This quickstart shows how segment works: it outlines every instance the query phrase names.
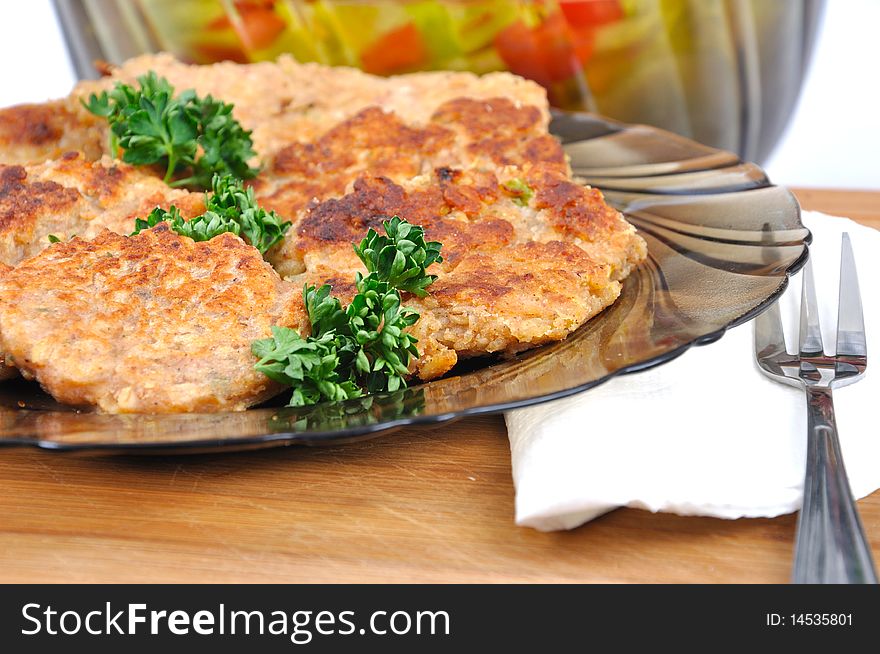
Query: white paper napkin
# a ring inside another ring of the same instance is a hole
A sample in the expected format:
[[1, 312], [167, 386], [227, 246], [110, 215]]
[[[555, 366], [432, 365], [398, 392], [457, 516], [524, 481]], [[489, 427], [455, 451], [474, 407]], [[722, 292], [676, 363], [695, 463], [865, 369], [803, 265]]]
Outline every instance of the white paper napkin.
[[[692, 348], [676, 360], [639, 373], [624, 375], [574, 397], [506, 413], [516, 494], [516, 524], [547, 530], [572, 528], [619, 506], [721, 518], [770, 517], [798, 510], [801, 501], [806, 445], [806, 408], [802, 391], [773, 382], [759, 372], [753, 356], [753, 324], [736, 327], [714, 344]], [[826, 350], [834, 350], [841, 233], [850, 232], [858, 268], [870, 354], [879, 357], [880, 319], [880, 232], [848, 220], [805, 211], [802, 220], [815, 236], [811, 249]], [[835, 392], [836, 417], [847, 471], [854, 494], [861, 498], [880, 487], [880, 373], [871, 370], [871, 359], [864, 380]], [[789, 348], [796, 344], [800, 281], [798, 274], [781, 302]]]

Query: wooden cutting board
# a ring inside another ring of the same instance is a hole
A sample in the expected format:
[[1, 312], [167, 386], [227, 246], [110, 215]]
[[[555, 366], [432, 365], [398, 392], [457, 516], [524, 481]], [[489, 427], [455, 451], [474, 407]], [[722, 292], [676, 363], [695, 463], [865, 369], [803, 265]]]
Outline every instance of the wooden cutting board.
[[[0, 582], [92, 581], [96, 582], [784, 582], [789, 578], [796, 517], [729, 521], [618, 510], [570, 532], [542, 533], [513, 525], [513, 494], [508, 444], [501, 416], [468, 419], [430, 429], [405, 429], [365, 443], [327, 448], [292, 447], [245, 453], [154, 458], [63, 455], [27, 449], [0, 449]], [[880, 193], [807, 190], [796, 191], [804, 207], [844, 215], [880, 228]], [[880, 492], [859, 503], [864, 527], [880, 560]]]

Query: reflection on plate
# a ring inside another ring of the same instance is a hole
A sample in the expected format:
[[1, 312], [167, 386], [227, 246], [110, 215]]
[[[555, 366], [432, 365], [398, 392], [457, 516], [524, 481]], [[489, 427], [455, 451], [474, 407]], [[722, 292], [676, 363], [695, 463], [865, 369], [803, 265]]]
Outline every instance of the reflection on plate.
[[557, 114], [551, 129], [564, 143], [576, 175], [604, 191], [609, 202], [624, 212], [648, 242], [649, 261], [627, 279], [618, 302], [564, 340], [505, 360], [471, 361], [444, 378], [397, 392], [302, 408], [263, 407], [242, 413], [167, 415], [108, 415], [78, 413], [53, 402], [34, 385], [19, 381], [0, 385], [0, 445], [28, 444], [51, 449], [92, 449], [110, 451], [170, 451], [255, 448], [282, 444], [340, 442], [406, 425], [436, 423], [470, 415], [526, 406], [581, 392], [618, 374], [632, 372], [671, 360], [690, 347], [718, 340], [727, 328], [755, 316], [784, 290], [788, 277], [805, 262], [810, 235], [800, 222], [798, 204], [787, 190], [771, 185], [761, 169], [723, 151], [712, 149], [655, 128], [623, 125], [586, 114]]

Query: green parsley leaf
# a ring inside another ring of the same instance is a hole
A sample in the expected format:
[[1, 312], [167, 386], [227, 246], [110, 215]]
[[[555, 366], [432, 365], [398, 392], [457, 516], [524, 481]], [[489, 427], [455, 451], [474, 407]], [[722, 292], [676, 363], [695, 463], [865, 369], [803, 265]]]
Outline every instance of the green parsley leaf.
[[260, 359], [254, 368], [273, 380], [294, 387], [289, 406], [301, 406], [326, 401], [336, 401], [359, 397], [363, 393], [351, 379], [342, 378], [337, 370], [339, 361], [333, 334], [328, 333], [320, 338], [310, 337], [304, 340], [294, 329], [273, 326], [272, 337], [255, 341], [252, 345], [252, 352]]
[[311, 325], [311, 332], [313, 336], [319, 337], [331, 331], [337, 331], [345, 333], [348, 323], [348, 317], [339, 299], [330, 295], [332, 289], [329, 284], [325, 284], [318, 288], [306, 285], [303, 290], [303, 297]]
[[357, 377], [370, 393], [384, 391], [395, 391], [406, 386], [406, 377], [411, 360], [420, 356], [416, 347], [417, 339], [404, 331], [418, 320], [419, 314], [402, 307], [399, 292], [373, 274], [363, 277], [358, 272], [357, 279], [358, 292], [347, 309], [350, 330], [357, 347], [355, 351], [355, 369]]
[[207, 210], [205, 213], [173, 227], [179, 234], [186, 236], [196, 241], [207, 241], [223, 233], [229, 232], [240, 236], [241, 230], [240, 224], [233, 219]]
[[206, 196], [207, 213], [213, 213], [229, 223], [236, 223], [239, 227], [235, 233], [239, 234], [263, 254], [282, 239], [291, 225], [289, 221], [282, 222], [281, 218], [273, 211], [269, 212], [259, 206], [255, 198], [253, 189], [244, 187], [243, 183], [230, 175], [214, 174], [211, 184], [214, 194]]
[[439, 242], [425, 243], [422, 228], [395, 217], [384, 223], [386, 236], [378, 236], [373, 229], [355, 250], [370, 272], [366, 276], [356, 273], [357, 293], [347, 308], [333, 295], [330, 285], [303, 287], [303, 298], [311, 326], [311, 335], [303, 339], [293, 329], [273, 330], [273, 338], [256, 341], [252, 347], [254, 354], [261, 359], [256, 368], [273, 379], [294, 387], [290, 405], [295, 406], [328, 400], [357, 397], [363, 389], [370, 393], [387, 391], [392, 392], [405, 388], [411, 362], [418, 357], [417, 340], [407, 330], [420, 318], [417, 313], [402, 306], [400, 290], [423, 294], [436, 277], [425, 273], [425, 267], [436, 261], [442, 261]]
[[58, 237], [53, 234], [49, 234], [48, 237], [49, 242], [55, 244], [53, 243], [58, 243], [63, 241]]
[[[173, 85], [151, 71], [138, 79], [139, 89], [118, 81], [111, 91], [91, 95], [83, 105], [92, 113], [107, 119], [111, 129], [111, 152], [115, 155], [121, 147], [123, 161], [135, 165], [159, 165], [165, 168], [164, 181], [174, 186], [193, 186], [207, 188], [215, 174], [228, 174], [243, 179], [254, 177], [258, 169], [249, 167], [248, 162], [255, 154], [252, 145], [251, 132], [244, 130], [232, 115], [232, 105], [208, 97], [201, 99], [190, 89], [175, 97]], [[174, 176], [189, 170], [190, 175], [172, 182]]]
[[177, 231], [182, 228], [185, 223], [177, 208], [172, 205], [167, 211], [159, 207], [153, 209], [146, 219], [135, 218], [135, 229], [131, 235], [133, 236], [138, 234], [143, 230], [152, 228], [162, 222], [168, 222], [171, 228]]
[[122, 160], [133, 165], [160, 165], [165, 167], [164, 181], [169, 182], [178, 169], [193, 165], [197, 151], [198, 124], [192, 112], [188, 112], [185, 106], [173, 98], [173, 87], [163, 78], [151, 71], [138, 79], [139, 89], [118, 82], [110, 92], [104, 92], [98, 96], [92, 94], [84, 105], [92, 113], [107, 118], [111, 131], [111, 150], [115, 156], [119, 147], [123, 149]]
[[227, 175], [215, 175], [212, 184], [215, 193], [205, 196], [206, 212], [186, 222], [173, 204], [167, 211], [157, 207], [145, 219], [136, 218], [134, 235], [145, 229], [151, 228], [165, 220], [175, 232], [197, 241], [207, 241], [227, 231], [242, 237], [264, 254], [273, 245], [282, 239], [291, 222], [282, 222], [275, 212], [267, 212], [256, 203], [252, 188], [244, 189], [242, 182]]
[[132, 235], [139, 234], [142, 230], [151, 228], [162, 222], [168, 222], [170, 227], [179, 234], [190, 238], [195, 241], [206, 241], [222, 233], [231, 232], [238, 235], [241, 227], [235, 221], [229, 221], [213, 212], [207, 212], [189, 221], [184, 220], [176, 207], [172, 205], [167, 211], [157, 207], [144, 219], [136, 218], [135, 223], [135, 230]]
[[192, 177], [174, 182], [178, 186], [188, 186], [209, 187], [215, 175], [229, 175], [238, 179], [248, 179], [254, 177], [258, 170], [248, 166], [248, 161], [256, 155], [252, 145], [251, 132], [244, 129], [232, 115], [233, 105], [214, 99], [211, 95], [201, 100], [195, 98], [194, 103], [200, 128], [198, 143], [202, 149], [202, 155], [195, 163]]
[[386, 282], [396, 289], [410, 292], [419, 297], [427, 295], [426, 288], [436, 279], [436, 275], [426, 275], [426, 268], [435, 262], [442, 262], [440, 242], [425, 242], [423, 228], [409, 223], [395, 216], [389, 221], [383, 221], [386, 236], [380, 235], [371, 228], [360, 244], [353, 248], [370, 273], [375, 273], [379, 280]]

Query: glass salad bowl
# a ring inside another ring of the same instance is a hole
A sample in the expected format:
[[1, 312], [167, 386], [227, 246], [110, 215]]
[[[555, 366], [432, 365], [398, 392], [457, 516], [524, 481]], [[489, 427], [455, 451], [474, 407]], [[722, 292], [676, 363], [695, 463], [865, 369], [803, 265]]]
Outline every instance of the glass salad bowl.
[[169, 51], [184, 61], [207, 63], [222, 60], [245, 62], [269, 60], [288, 52], [299, 60], [358, 67], [373, 74], [388, 75], [424, 70], [469, 70], [479, 74], [505, 69], [541, 83], [547, 90], [551, 103], [561, 109], [591, 111], [624, 121], [654, 125], [759, 162], [766, 158], [784, 128], [795, 105], [825, 0], [466, 0], [88, 0], [55, 0], [79, 75], [95, 76], [94, 59], [116, 63], [145, 52]]

